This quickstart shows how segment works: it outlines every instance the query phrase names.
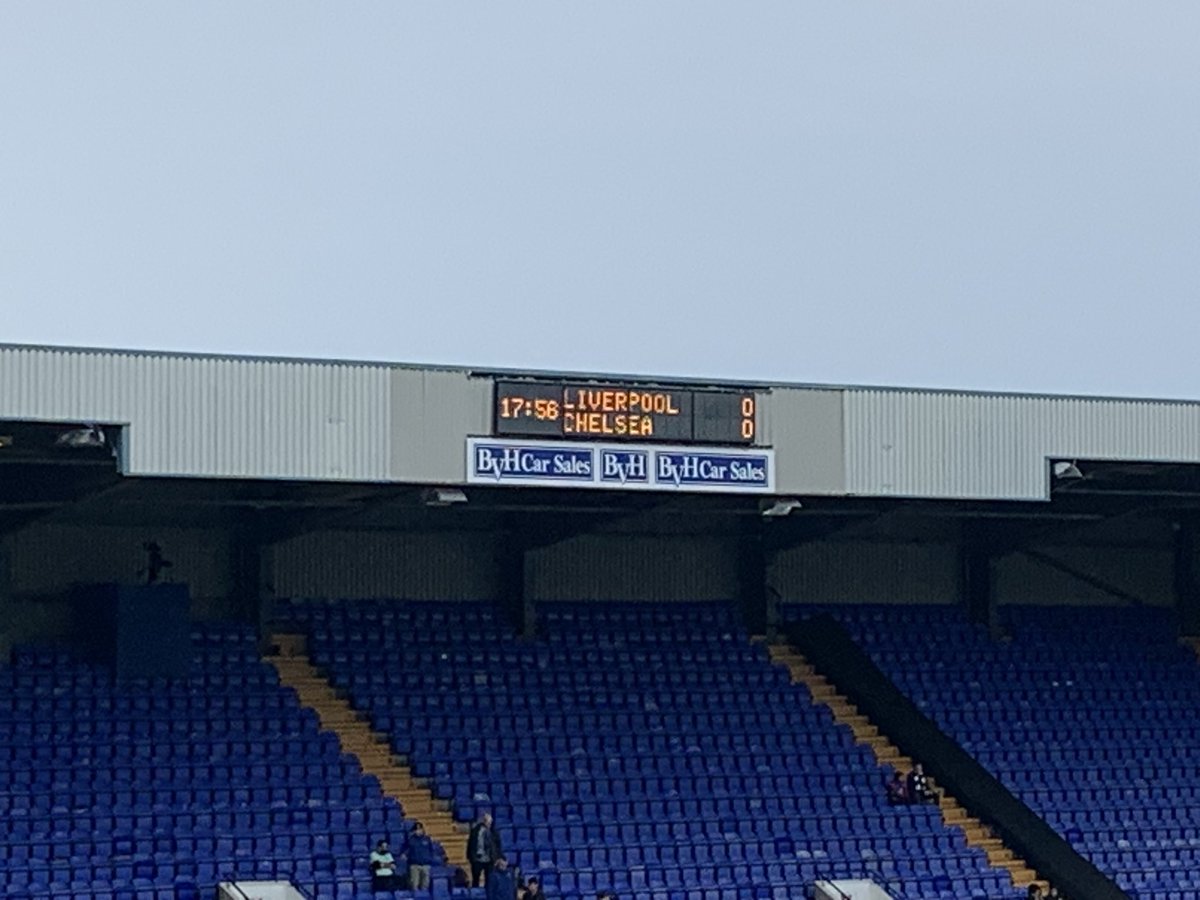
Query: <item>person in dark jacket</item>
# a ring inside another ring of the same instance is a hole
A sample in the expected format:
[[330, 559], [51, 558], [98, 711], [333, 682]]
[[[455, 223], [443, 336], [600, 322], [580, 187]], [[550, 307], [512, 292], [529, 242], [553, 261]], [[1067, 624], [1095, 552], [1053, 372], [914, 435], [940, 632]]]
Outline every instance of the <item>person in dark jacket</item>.
[[467, 858], [471, 868], [471, 887], [480, 887], [481, 877], [485, 881], [489, 878], [494, 864], [502, 856], [502, 845], [490, 814], [484, 812], [472, 827], [469, 834], [467, 845]]
[[508, 867], [506, 859], [502, 856], [498, 856], [494, 861], [494, 865], [487, 875], [485, 896], [487, 900], [517, 900], [516, 873]]
[[937, 804], [940, 799], [935, 791], [931, 789], [921, 763], [916, 763], [907, 778], [907, 790], [909, 802], [915, 804]]
[[885, 785], [887, 801], [891, 806], [908, 805], [909, 801], [908, 790], [906, 785], [899, 772], [894, 772], [890, 780], [887, 781]]
[[433, 841], [426, 833], [421, 822], [416, 822], [413, 827], [408, 839], [408, 847], [407, 854], [409, 866], [409, 876], [410, 888], [414, 890], [429, 890], [431, 886], [431, 866], [437, 862]]
[[535, 877], [530, 877], [526, 883], [522, 892], [519, 893], [519, 900], [546, 900], [545, 894], [540, 884], [539, 879]]

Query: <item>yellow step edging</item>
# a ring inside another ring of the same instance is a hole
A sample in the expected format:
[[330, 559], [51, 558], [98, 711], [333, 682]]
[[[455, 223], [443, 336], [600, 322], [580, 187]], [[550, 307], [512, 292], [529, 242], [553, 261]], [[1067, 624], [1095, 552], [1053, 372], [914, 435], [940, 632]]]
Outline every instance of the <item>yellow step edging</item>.
[[466, 835], [449, 812], [447, 803], [435, 797], [425, 784], [414, 777], [409, 767], [401, 762], [391, 753], [386, 736], [373, 731], [360, 713], [345, 699], [339, 696], [330, 684], [310, 662], [300, 641], [291, 640], [291, 636], [278, 636], [274, 640], [282, 655], [265, 658], [279, 673], [281, 683], [295, 690], [301, 703], [316, 712], [322, 728], [336, 735], [343, 750], [355, 754], [364, 772], [377, 778], [385, 795], [399, 801], [407, 818], [420, 819], [429, 835], [444, 848], [449, 865], [468, 869], [465, 853]]
[[[772, 644], [767, 647], [772, 661], [788, 670], [794, 683], [805, 684], [815, 703], [830, 708], [836, 722], [848, 726], [854, 735], [856, 742], [870, 748], [878, 762], [899, 769], [912, 767], [913, 762], [905, 756], [845, 697], [801, 655], [787, 645]], [[990, 865], [1006, 873], [1016, 887], [1025, 888], [1034, 883], [1045, 886], [1035, 871], [1019, 858], [977, 818], [973, 817], [953, 798], [946, 795], [943, 790], [940, 811], [946, 824], [962, 830], [969, 846], [983, 850]]]

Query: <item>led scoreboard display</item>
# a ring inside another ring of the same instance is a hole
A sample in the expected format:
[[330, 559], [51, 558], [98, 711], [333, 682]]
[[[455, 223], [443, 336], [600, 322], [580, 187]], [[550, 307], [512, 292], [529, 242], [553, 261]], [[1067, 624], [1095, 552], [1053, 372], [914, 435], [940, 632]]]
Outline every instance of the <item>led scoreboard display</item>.
[[494, 432], [497, 436], [645, 441], [711, 444], [753, 444], [757, 435], [757, 400], [753, 391], [696, 390], [625, 384], [592, 384], [586, 383], [497, 381], [495, 393]]

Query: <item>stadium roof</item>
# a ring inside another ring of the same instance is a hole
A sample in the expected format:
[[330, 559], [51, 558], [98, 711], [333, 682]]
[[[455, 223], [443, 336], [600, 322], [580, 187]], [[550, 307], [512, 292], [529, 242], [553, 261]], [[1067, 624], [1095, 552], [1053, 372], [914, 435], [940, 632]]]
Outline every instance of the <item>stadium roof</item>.
[[687, 376], [647, 373], [607, 372], [567, 369], [533, 369], [430, 362], [419, 362], [341, 357], [315, 357], [266, 354], [248, 354], [44, 344], [0, 343], [0, 350], [131, 356], [154, 358], [369, 367], [405, 370], [456, 372], [471, 376], [546, 379], [565, 379], [604, 382], [610, 381], [668, 385], [696, 385], [737, 388], [829, 390], [919, 393], [1013, 398], [1087, 400], [1200, 406], [1200, 399], [1160, 398], [1137, 395], [1092, 394], [1075, 392], [1051, 392], [991, 390], [968, 388], [797, 381], [747, 378], [713, 378], [700, 375]]

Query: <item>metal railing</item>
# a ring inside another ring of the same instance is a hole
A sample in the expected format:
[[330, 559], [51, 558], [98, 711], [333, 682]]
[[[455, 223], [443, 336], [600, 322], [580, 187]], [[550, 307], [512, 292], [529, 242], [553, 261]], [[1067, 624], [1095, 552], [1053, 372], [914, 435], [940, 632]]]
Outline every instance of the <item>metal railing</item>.
[[841, 890], [831, 878], [818, 876], [814, 878], [813, 885], [814, 891], [819, 887], [822, 891], [829, 892], [836, 892], [838, 900], [852, 900], [851, 895]]

